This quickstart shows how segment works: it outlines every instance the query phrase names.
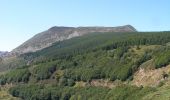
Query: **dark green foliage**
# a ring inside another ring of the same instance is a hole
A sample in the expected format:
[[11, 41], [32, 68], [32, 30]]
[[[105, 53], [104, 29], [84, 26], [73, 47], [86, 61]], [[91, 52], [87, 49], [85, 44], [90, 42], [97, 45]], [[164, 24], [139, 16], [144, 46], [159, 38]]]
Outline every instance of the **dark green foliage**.
[[25, 100], [75, 100], [79, 98], [82, 100], [92, 99], [95, 100], [102, 100], [109, 90], [110, 89], [98, 87], [93, 87], [79, 88], [65, 87], [59, 86], [61, 87], [52, 87], [50, 86], [48, 87], [40, 85], [19, 85], [21, 86], [14, 87], [9, 90], [9, 93], [14, 96], [17, 97], [19, 97]]
[[98, 75], [99, 71], [97, 73], [97, 70], [92, 68], [77, 68], [75, 69], [70, 69], [66, 71], [65, 72], [65, 77], [67, 77], [73, 79], [77, 81], [90, 81], [91, 79], [95, 79], [100, 78], [99, 73]]
[[148, 93], [152, 92], [157, 91], [157, 90], [153, 88], [149, 88], [145, 87], [146, 88], [141, 87], [129, 86], [124, 86], [116, 87], [112, 89], [105, 88], [101, 87], [84, 87], [80, 88], [76, 87], [65, 87], [59, 86], [61, 87], [56, 87], [40, 85], [19, 85], [21, 86], [14, 87], [9, 90], [10, 94], [16, 97], [19, 97], [25, 100], [142, 100], [142, 97]]
[[76, 62], [77, 64], [75, 67], [73, 63], [71, 66], [67, 67], [65, 65], [64, 72], [65, 77], [73, 79], [77, 81], [90, 81], [93, 79], [99, 79], [104, 78], [108, 79], [113, 80], [113, 81], [117, 79], [125, 81], [127, 79], [133, 74], [142, 63], [150, 59], [151, 57], [148, 52], [141, 56], [136, 56], [132, 54], [128, 51], [128, 47], [123, 47], [121, 48], [115, 49], [107, 51], [106, 50], [93, 52], [91, 53], [75, 56], [69, 61], [65, 62], [65, 64], [68, 63], [68, 64], [71, 62]]
[[116, 49], [115, 52], [115, 57], [119, 59], [122, 57], [125, 52], [127, 52], [128, 48], [126, 47], [120, 47]]
[[60, 42], [55, 43], [52, 46], [42, 50], [34, 53], [30, 53], [22, 55], [25, 59], [34, 59], [34, 62], [42, 62], [42, 60], [44, 61], [58, 59], [68, 59], [74, 55], [84, 53], [86, 52], [100, 50], [98, 49], [111, 50], [120, 47], [125, 47], [137, 45], [161, 45], [170, 42], [170, 36], [169, 32], [149, 32], [143, 33], [137, 32], [139, 33], [98, 33], [90, 34], [80, 37], [78, 37], [67, 40]]
[[36, 66], [33, 70], [33, 76], [36, 77], [37, 80], [42, 80], [50, 78], [50, 77], [56, 70], [56, 66], [55, 62], [50, 62], [48, 63], [42, 63]]
[[[29, 61], [33, 61], [32, 65], [27, 67], [32, 67], [31, 74], [32, 72], [32, 76], [39, 80], [49, 79], [56, 70], [57, 69], [62, 70], [64, 73], [63, 77], [77, 81], [90, 81], [93, 79], [99, 79], [103, 78], [113, 80], [113, 81], [117, 79], [124, 81], [133, 75], [133, 74], [138, 68], [142, 63], [152, 58], [152, 54], [147, 52], [141, 56], [137, 55], [136, 56], [133, 52], [129, 52], [129, 48], [137, 46], [137, 48], [141, 45], [163, 45], [170, 41], [170, 37], [169, 32], [160, 32], [156, 33], [96, 33], [74, 38], [60, 42], [57, 42], [50, 47], [44, 49], [34, 53], [30, 53], [21, 55], [24, 59]], [[164, 53], [160, 53], [155, 59], [156, 68], [169, 64], [170, 53], [168, 51]]]
[[[64, 77], [70, 79], [72, 79], [78, 81], [82, 80], [83, 81], [91, 81], [91, 79], [96, 79], [105, 78], [113, 80], [118, 79], [125, 81], [127, 79], [132, 76], [132, 75], [142, 63], [148, 60], [152, 57], [150, 54], [146, 53], [142, 56], [137, 56], [128, 52], [129, 48], [133, 46], [137, 46], [138, 51], [140, 45], [162, 45], [170, 41], [170, 36], [169, 32], [161, 32], [153, 33], [149, 32], [151, 33], [96, 33], [87, 35], [80, 37], [78, 37], [53, 44], [52, 46], [42, 50], [34, 53], [30, 53], [22, 55], [25, 59], [34, 59], [33, 65], [34, 64], [38, 64], [38, 66], [34, 69], [33, 73], [37, 80], [47, 79], [52, 75], [53, 71], [51, 72], [50, 73], [49, 68], [51, 68], [51, 65], [44, 65], [47, 63], [51, 62], [58, 61], [56, 64], [58, 69], [62, 69], [64, 72]], [[157, 61], [162, 63], [166, 63], [170, 60], [165, 59], [167, 60], [161, 60]], [[162, 66], [163, 65], [161, 63], [156, 65], [158, 66]], [[161, 58], [164, 59], [166, 58]]]
[[164, 67], [170, 63], [170, 49], [166, 50], [158, 52], [154, 60], [155, 64], [155, 67], [158, 68]]
[[12, 70], [6, 74], [0, 76], [0, 81], [1, 85], [4, 85], [6, 83], [11, 83], [24, 82], [28, 82], [29, 80], [30, 75], [31, 75], [28, 69], [14, 69], [16, 70]]
[[[43, 99], [38, 99], [38, 98], [42, 98], [43, 94], [48, 94], [48, 92], [43, 90], [44, 86], [38, 85], [31, 85], [23, 86], [21, 85], [10, 89], [9, 93], [10, 91], [10, 95], [11, 94], [14, 96], [19, 97], [25, 100], [31, 100], [29, 99], [34, 100], [45, 100]], [[40, 96], [41, 94], [41, 97]]]

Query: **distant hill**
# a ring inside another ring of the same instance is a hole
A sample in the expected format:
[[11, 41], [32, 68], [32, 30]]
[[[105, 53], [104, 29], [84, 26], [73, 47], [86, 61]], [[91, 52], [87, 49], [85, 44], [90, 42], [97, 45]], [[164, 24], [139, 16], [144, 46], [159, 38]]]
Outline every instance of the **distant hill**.
[[0, 57], [4, 57], [9, 55], [9, 52], [5, 51], [0, 51]]
[[100, 32], [136, 32], [136, 30], [133, 26], [129, 25], [124, 25], [126, 26], [110, 27], [75, 27], [60, 27], [56, 26], [49, 29], [36, 35], [32, 38], [27, 41], [12, 51], [12, 52], [21, 54], [30, 52], [34, 52], [50, 46], [54, 43], [58, 41], [60, 41], [72, 38], [73, 37], [81, 36], [89, 33]]

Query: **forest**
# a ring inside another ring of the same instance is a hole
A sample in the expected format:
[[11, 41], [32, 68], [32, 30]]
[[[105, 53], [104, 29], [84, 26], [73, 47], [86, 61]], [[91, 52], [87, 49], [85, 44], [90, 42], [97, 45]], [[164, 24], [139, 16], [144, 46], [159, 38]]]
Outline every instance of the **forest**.
[[[17, 59], [22, 59], [19, 63], [23, 63], [18, 67], [18, 61], [15, 67], [7, 72], [0, 75], [0, 84], [3, 85], [9, 84], [13, 84], [13, 87], [9, 88], [9, 92], [12, 96], [21, 98], [25, 100], [139, 100], [139, 98], [145, 97], [146, 94], [151, 93], [158, 91], [156, 87], [139, 87], [131, 85], [130, 83], [133, 79], [134, 73], [137, 72], [141, 65], [147, 61], [151, 60], [154, 65], [147, 69], [158, 69], [166, 66], [170, 64], [170, 32], [143, 32], [121, 33], [95, 33], [73, 38], [68, 40], [56, 42], [51, 46], [37, 52], [20, 55]], [[119, 80], [121, 83], [117, 86], [112, 88], [91, 86], [91, 82], [94, 80], [108, 80], [112, 82]], [[87, 84], [84, 86], [78, 86], [78, 82], [82, 82]], [[29, 65], [25, 64], [29, 61]]]

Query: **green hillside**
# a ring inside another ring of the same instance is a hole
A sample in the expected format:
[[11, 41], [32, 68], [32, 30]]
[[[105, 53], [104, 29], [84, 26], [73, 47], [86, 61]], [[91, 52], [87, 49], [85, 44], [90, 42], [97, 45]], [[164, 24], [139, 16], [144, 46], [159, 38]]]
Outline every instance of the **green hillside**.
[[169, 45], [170, 39], [170, 32], [133, 32], [131, 33], [94, 33], [54, 43], [53, 45], [42, 50], [32, 53], [23, 54], [14, 58], [7, 63], [1, 62], [0, 67], [7, 66], [6, 72], [0, 74], [0, 81], [1, 87], [5, 86], [8, 84], [12, 85], [8, 92], [15, 97], [21, 98], [25, 100], [148, 100], [146, 99], [148, 96], [149, 100], [155, 100], [154, 95], [161, 91], [162, 91], [159, 96], [161, 100], [168, 100], [168, 97], [164, 98], [164, 92], [169, 92], [169, 89], [165, 90], [169, 85], [169, 73], [165, 72], [160, 76], [163, 80], [158, 81], [158, 85], [154, 86], [137, 86], [133, 84], [134, 76], [139, 73], [139, 69], [152, 70], [161, 70], [166, 67], [170, 64], [170, 49]]

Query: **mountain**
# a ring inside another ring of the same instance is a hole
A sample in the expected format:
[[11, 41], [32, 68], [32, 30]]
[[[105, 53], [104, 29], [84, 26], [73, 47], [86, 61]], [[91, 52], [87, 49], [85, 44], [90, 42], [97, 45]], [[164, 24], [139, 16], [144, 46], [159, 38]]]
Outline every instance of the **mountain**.
[[9, 52], [5, 51], [0, 51], [0, 57], [5, 57], [9, 55]]
[[3, 51], [0, 51], [0, 56], [1, 56], [5, 53]]
[[21, 54], [29, 52], [34, 52], [38, 50], [40, 50], [47, 47], [52, 45], [54, 43], [58, 41], [60, 41], [68, 39], [79, 36], [85, 35], [90, 33], [99, 32], [136, 32], [136, 30], [133, 26], [129, 25], [124, 25], [126, 26], [110, 27], [58, 27], [56, 26], [49, 29], [36, 35], [32, 38], [27, 41], [20, 46], [13, 50], [12, 52]]

